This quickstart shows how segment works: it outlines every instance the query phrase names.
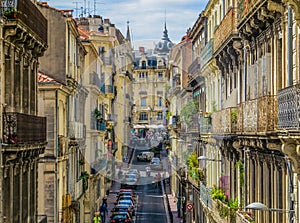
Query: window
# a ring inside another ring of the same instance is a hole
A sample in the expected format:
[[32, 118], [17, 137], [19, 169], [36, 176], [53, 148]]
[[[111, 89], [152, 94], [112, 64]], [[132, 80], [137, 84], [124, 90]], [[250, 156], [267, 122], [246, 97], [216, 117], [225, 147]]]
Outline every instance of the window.
[[158, 78], [162, 78], [163, 77], [163, 73], [162, 72], [158, 72]]
[[162, 112], [158, 112], [157, 115], [157, 120], [162, 120], [163, 118], [163, 113]]
[[141, 106], [143, 107], [147, 105], [146, 102], [146, 98], [141, 98]]
[[146, 69], [146, 61], [142, 61], [142, 69]]
[[158, 99], [158, 106], [162, 106], [162, 98], [160, 96]]
[[141, 112], [139, 116], [139, 120], [148, 120], [148, 114], [145, 112]]

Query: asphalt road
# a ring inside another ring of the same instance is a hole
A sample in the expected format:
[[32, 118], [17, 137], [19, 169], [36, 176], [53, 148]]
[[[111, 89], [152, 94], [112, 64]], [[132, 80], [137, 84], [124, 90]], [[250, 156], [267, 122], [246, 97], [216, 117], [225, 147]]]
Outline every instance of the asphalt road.
[[[154, 176], [160, 171], [152, 171], [150, 176], [146, 176], [145, 168], [150, 162], [141, 162], [137, 161], [136, 156], [141, 149], [144, 150], [147, 148], [136, 148], [133, 154], [133, 160], [132, 158], [131, 168], [135, 168], [140, 170], [141, 174], [136, 191], [139, 196], [136, 217], [136, 223], [153, 223], [151, 222], [167, 223], [167, 218], [165, 209], [164, 204], [162, 190], [161, 186], [156, 186], [154, 182]], [[162, 171], [159, 172], [162, 173]]]

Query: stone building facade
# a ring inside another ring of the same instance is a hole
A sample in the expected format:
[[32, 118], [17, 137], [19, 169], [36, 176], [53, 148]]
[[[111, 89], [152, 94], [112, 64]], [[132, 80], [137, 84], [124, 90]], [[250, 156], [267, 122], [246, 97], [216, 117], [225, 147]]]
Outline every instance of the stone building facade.
[[39, 59], [44, 53], [47, 48], [47, 19], [40, 13], [35, 4], [29, 1], [3, 1], [1, 5], [0, 28], [0, 33], [1, 37], [0, 44], [1, 52], [0, 56], [1, 66], [1, 131], [0, 160], [1, 164], [0, 187], [0, 222], [36, 222], [39, 217], [43, 218], [43, 216], [37, 216], [38, 192], [37, 182], [39, 177], [38, 170], [39, 156], [44, 152], [46, 145], [46, 118], [38, 116], [37, 72], [39, 65]]

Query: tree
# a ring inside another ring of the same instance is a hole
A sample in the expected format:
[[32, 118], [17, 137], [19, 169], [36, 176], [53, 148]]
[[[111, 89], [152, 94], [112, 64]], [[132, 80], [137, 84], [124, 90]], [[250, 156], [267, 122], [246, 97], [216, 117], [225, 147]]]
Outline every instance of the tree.
[[198, 108], [198, 102], [194, 100], [192, 100], [185, 104], [181, 111], [180, 116], [181, 120], [187, 124], [190, 125], [192, 124], [194, 116], [198, 113], [199, 109]]

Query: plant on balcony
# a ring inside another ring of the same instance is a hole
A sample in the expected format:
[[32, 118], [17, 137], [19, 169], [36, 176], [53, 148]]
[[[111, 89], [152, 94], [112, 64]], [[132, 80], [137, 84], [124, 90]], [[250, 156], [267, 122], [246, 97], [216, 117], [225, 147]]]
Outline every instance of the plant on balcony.
[[79, 178], [83, 180], [83, 183], [84, 191], [87, 190], [88, 186], [88, 181], [89, 175], [87, 171], [83, 171], [82, 173], [81, 171], [81, 176]]
[[198, 113], [199, 111], [199, 106], [197, 101], [196, 100], [192, 100], [185, 104], [181, 111], [180, 116], [181, 120], [186, 123], [186, 124], [191, 125], [193, 121], [194, 115]]
[[20, 14], [23, 12], [16, 10], [18, 9], [11, 8], [13, 9], [8, 10], [4, 12], [4, 16], [8, 18], [9, 19], [16, 19], [18, 14]]
[[84, 165], [85, 161], [82, 159], [79, 160], [79, 165]]
[[232, 124], [236, 124], [237, 122], [237, 116], [238, 114], [237, 109], [233, 109], [231, 112], [231, 122]]
[[103, 120], [103, 116], [102, 113], [97, 109], [99, 108], [95, 108], [93, 112], [94, 117], [99, 121], [102, 121]]
[[220, 202], [225, 202], [226, 200], [226, 196], [223, 191], [222, 189], [216, 187], [218, 186], [214, 185], [212, 189], [211, 194], [212, 199], [217, 200], [215, 199], [222, 201]]

